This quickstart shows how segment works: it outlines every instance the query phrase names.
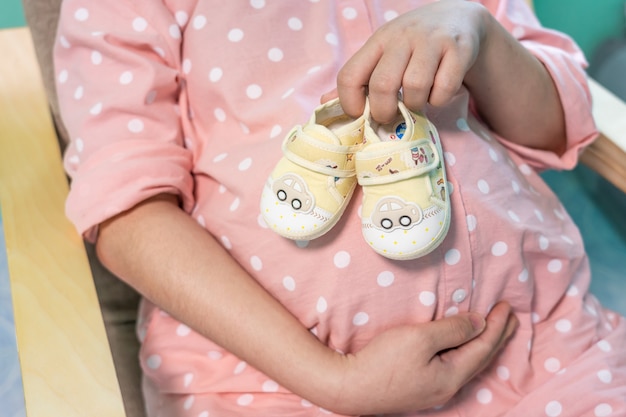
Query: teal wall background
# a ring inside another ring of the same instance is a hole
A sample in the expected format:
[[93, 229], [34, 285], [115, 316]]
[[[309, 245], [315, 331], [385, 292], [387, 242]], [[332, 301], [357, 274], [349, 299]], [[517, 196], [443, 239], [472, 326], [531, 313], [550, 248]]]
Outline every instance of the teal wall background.
[[[594, 50], [601, 42], [610, 37], [622, 36], [624, 32], [624, 0], [534, 0], [537, 14], [544, 26], [555, 28], [572, 36], [579, 44], [590, 59]], [[25, 22], [20, 0], [0, 0], [0, 28], [23, 26]]]
[[534, 0], [536, 14], [544, 26], [556, 29], [568, 34], [574, 38], [590, 60], [597, 46], [608, 38], [624, 36], [625, 32], [625, 0]]
[[3, 3], [0, 6], [0, 28], [15, 27], [21, 26], [25, 25], [25, 21], [22, 8], [21, 1], [19, 0], [0, 0]]

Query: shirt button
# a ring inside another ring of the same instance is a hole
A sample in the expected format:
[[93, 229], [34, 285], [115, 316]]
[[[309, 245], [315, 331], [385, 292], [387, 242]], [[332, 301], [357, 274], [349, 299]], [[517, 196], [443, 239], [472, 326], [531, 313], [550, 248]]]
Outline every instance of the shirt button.
[[466, 298], [467, 296], [467, 292], [463, 289], [458, 289], [453, 292], [452, 298], [455, 303], [459, 303], [463, 302]]

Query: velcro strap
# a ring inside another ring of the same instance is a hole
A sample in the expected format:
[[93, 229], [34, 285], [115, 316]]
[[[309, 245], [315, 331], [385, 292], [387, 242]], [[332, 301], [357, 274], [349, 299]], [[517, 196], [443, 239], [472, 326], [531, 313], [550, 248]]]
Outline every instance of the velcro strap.
[[334, 177], [349, 177], [355, 175], [355, 159], [354, 155], [359, 146], [347, 146], [329, 143], [320, 140], [304, 132], [301, 126], [295, 126], [287, 136], [283, 143], [283, 153], [288, 160], [309, 170]]
[[436, 147], [430, 139], [421, 139], [413, 141], [378, 142], [369, 144], [356, 155], [356, 171], [359, 184], [364, 185], [386, 184], [425, 174], [438, 167], [440, 163], [440, 158]]

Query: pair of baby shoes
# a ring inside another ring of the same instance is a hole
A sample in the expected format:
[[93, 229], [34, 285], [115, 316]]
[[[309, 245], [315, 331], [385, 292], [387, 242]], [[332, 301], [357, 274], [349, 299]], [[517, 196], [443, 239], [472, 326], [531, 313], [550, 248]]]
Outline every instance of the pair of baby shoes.
[[283, 156], [266, 181], [261, 200], [261, 212], [268, 226], [282, 236], [296, 240], [312, 240], [326, 233], [337, 223], [349, 202], [357, 183], [363, 188], [361, 216], [363, 237], [374, 250], [387, 258], [401, 260], [418, 258], [434, 250], [445, 238], [450, 222], [450, 206], [441, 144], [436, 129], [423, 115], [409, 111], [402, 102], [398, 102], [398, 116], [391, 124], [380, 125], [370, 120], [368, 105], [363, 115], [356, 120], [346, 115], [336, 99], [318, 107], [306, 125], [294, 127], [283, 142]]

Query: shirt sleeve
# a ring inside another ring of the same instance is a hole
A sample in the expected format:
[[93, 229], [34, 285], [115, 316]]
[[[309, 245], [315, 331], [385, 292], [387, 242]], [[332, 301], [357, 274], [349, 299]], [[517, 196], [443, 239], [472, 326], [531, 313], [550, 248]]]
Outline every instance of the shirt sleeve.
[[565, 153], [561, 156], [549, 151], [533, 149], [516, 144], [501, 138], [504, 145], [524, 158], [529, 164], [538, 169], [572, 169], [577, 164], [579, 155], [597, 136], [597, 130], [592, 115], [590, 92], [585, 71], [587, 63], [583, 53], [574, 41], [565, 34], [542, 27], [535, 15], [524, 0], [487, 0], [483, 3], [503, 26], [531, 53], [542, 62], [551, 75], [558, 92], [563, 108], [566, 128], [567, 146]]
[[[62, 7], [54, 53], [57, 89], [62, 116], [71, 140], [64, 156], [64, 166], [71, 179], [71, 187], [66, 203], [66, 213], [79, 232], [92, 242], [97, 238], [98, 224], [156, 194], [169, 193], [177, 195], [184, 209], [190, 211], [193, 206], [192, 154], [185, 148], [180, 118], [181, 93], [184, 81], [181, 76], [181, 33], [185, 12], [183, 8], [173, 11], [164, 3], [152, 0], [111, 1], [64, 0]], [[187, 2], [177, 1], [177, 7]]]

